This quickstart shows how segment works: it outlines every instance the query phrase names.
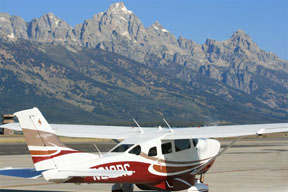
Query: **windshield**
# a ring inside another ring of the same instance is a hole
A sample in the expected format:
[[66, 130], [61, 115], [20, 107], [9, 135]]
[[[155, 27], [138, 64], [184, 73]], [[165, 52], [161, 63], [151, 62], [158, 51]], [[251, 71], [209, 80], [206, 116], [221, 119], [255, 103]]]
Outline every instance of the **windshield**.
[[122, 144], [116, 147], [116, 148], [111, 151], [112, 152], [124, 152], [128, 150], [128, 149], [134, 145], [135, 144]]
[[129, 153], [137, 155], [140, 155], [141, 151], [141, 148], [138, 144], [137, 146], [130, 150]]

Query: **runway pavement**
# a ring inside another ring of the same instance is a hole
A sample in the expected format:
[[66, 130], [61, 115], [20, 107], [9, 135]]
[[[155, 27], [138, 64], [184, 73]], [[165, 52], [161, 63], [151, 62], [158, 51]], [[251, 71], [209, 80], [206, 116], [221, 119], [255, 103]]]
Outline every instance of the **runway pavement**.
[[[228, 151], [217, 159], [214, 165], [206, 175], [205, 178], [205, 183], [209, 184], [210, 192], [245, 192], [249, 191], [258, 192], [288, 192], [288, 138], [270, 138], [268, 139], [262, 139], [244, 140], [240, 141], [232, 148], [228, 149]], [[29, 180], [0, 176], [0, 192], [12, 192], [10, 191], [23, 192], [29, 191], [36, 192], [52, 191], [55, 192], [60, 191], [75, 192], [73, 191], [93, 192], [98, 191], [105, 192], [111, 191], [111, 184], [84, 184], [80, 185], [68, 184], [60, 184], [48, 183], [42, 179], [38, 180]], [[33, 165], [29, 155], [0, 155], [0, 167], [32, 167]], [[0, 151], [5, 148], [8, 150], [7, 145], [0, 144]], [[222, 145], [228, 145], [230, 141], [222, 141]], [[97, 150], [91, 144], [93, 151]], [[15, 144], [14, 147], [18, 148], [20, 146]], [[100, 148], [100, 143], [96, 145]], [[136, 187], [134, 191], [139, 191]]]

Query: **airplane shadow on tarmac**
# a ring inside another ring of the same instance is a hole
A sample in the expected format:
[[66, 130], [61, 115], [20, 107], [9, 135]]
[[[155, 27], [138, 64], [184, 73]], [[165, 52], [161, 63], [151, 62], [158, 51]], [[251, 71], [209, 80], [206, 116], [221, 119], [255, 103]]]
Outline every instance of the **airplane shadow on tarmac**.
[[[8, 189], [0, 189], [0, 192], [64, 192], [62, 191], [54, 191], [40, 190], [22, 190]], [[155, 192], [153, 191], [135, 191], [138, 192]], [[65, 191], [68, 192], [70, 191]]]
[[[0, 189], [0, 192], [64, 192], [66, 191], [55, 191], [40, 190], [22, 190], [8, 189]], [[134, 191], [137, 192], [155, 192], [153, 191]], [[68, 192], [69, 192], [69, 190], [67, 191], [65, 192]]]
[[[8, 189], [0, 189], [0, 192], [60, 192], [60, 191], [54, 191], [40, 190], [22, 190]], [[64, 192], [62, 190], [61, 192]]]

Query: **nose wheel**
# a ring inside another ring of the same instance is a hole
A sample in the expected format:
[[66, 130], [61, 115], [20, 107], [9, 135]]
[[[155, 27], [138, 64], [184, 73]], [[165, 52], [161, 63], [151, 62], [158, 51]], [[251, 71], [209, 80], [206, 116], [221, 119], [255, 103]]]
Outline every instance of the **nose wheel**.
[[200, 180], [196, 179], [195, 182], [194, 186], [190, 187], [187, 191], [188, 192], [208, 192], [209, 190], [208, 185], [205, 184], [200, 182]]

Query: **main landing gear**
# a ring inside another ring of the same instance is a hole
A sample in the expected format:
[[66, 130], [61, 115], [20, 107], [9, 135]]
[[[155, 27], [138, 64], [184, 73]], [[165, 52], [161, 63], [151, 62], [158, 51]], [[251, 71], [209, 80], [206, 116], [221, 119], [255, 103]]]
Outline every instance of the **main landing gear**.
[[203, 183], [204, 183], [204, 174], [201, 174], [200, 177], [200, 182]]
[[196, 179], [195, 177], [195, 182], [194, 186], [190, 187], [187, 191], [188, 192], [208, 192], [209, 190], [208, 185], [206, 184], [204, 184], [204, 174], [201, 174], [200, 177], [200, 179]]
[[113, 185], [112, 188], [112, 192], [133, 192], [134, 186], [133, 184], [121, 183], [117, 183]]
[[[187, 189], [187, 192], [208, 192], [208, 185], [204, 184], [204, 174], [201, 174], [199, 179], [197, 178], [195, 178], [195, 184], [191, 187]], [[112, 192], [133, 192], [134, 186], [133, 184], [121, 183], [117, 183], [112, 186]]]

